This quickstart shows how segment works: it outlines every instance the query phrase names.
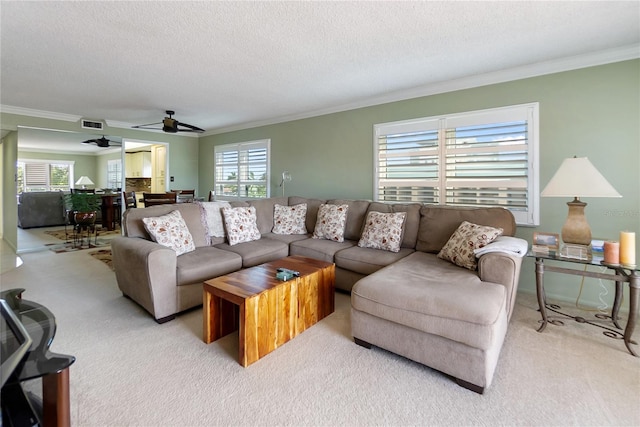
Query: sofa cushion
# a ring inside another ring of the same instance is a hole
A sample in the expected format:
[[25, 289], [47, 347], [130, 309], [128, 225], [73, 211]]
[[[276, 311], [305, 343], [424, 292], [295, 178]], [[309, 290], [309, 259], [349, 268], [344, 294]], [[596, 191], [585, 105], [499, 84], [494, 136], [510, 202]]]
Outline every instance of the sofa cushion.
[[390, 213], [385, 213], [370, 211], [367, 215], [362, 235], [358, 243], [358, 247], [386, 250], [384, 251], [399, 252], [402, 240], [406, 212]]
[[262, 238], [258, 240], [236, 244], [232, 246], [227, 243], [219, 244], [214, 247], [236, 253], [242, 257], [242, 267], [247, 268], [289, 256], [289, 247], [287, 243], [274, 239]]
[[416, 250], [437, 254], [462, 222], [467, 221], [480, 225], [484, 225], [503, 229], [503, 235], [514, 236], [516, 229], [515, 220], [511, 212], [502, 208], [471, 208], [428, 205], [420, 208], [420, 222], [417, 239]]
[[334, 263], [334, 254], [340, 250], [356, 246], [357, 242], [349, 240], [345, 240], [342, 242], [320, 239], [314, 239], [310, 238], [293, 242], [289, 245], [290, 255], [296, 255], [303, 256]]
[[163, 216], [142, 218], [142, 220], [152, 240], [175, 251], [177, 256], [195, 250], [195, 245], [191, 234], [179, 211], [173, 211]]
[[409, 248], [401, 248], [398, 252], [394, 252], [376, 249], [358, 247], [354, 246], [346, 249], [342, 249], [334, 254], [334, 261], [337, 267], [364, 275], [368, 275], [373, 273], [388, 265], [393, 263], [406, 256], [414, 252], [414, 250]]
[[304, 240], [312, 238], [310, 234], [281, 234], [267, 233], [262, 235], [262, 239], [267, 238], [277, 240], [289, 244], [296, 241]]
[[262, 237], [261, 236], [256, 223], [256, 208], [252, 206], [246, 207], [222, 208], [222, 210], [228, 242], [232, 246], [236, 244], [258, 240]]
[[137, 237], [152, 240], [144, 225], [142, 218], [163, 215], [175, 210], [180, 212], [193, 238], [195, 247], [210, 246], [205, 224], [202, 221], [202, 214], [200, 206], [195, 203], [181, 203], [179, 204], [165, 204], [152, 206], [144, 208], [133, 208], [125, 210], [122, 220], [124, 235], [128, 237]]
[[344, 236], [345, 239], [358, 241], [360, 237], [367, 212], [370, 202], [365, 200], [349, 200], [336, 199], [332, 200], [328, 200], [326, 203], [336, 205], [348, 205], [348, 213]]
[[316, 219], [317, 221], [317, 215], [320, 205], [321, 205], [327, 202], [325, 200], [317, 199], [307, 198], [296, 196], [290, 196], [288, 200], [289, 206], [295, 205], [303, 203], [307, 204], [306, 223], [306, 229], [310, 232], [315, 229]]
[[438, 254], [438, 258], [449, 261], [459, 266], [467, 268], [471, 270], [477, 270], [477, 265], [476, 256], [474, 251], [485, 246], [493, 241], [502, 234], [502, 228], [496, 228], [474, 224], [464, 220]]
[[351, 303], [354, 309], [406, 326], [428, 333], [444, 337], [480, 349], [489, 349], [495, 338], [495, 328], [506, 309], [506, 291], [504, 286], [488, 282], [482, 282], [476, 273], [439, 259], [435, 255], [422, 252], [414, 252], [406, 257], [358, 281], [352, 289]]
[[177, 265], [177, 285], [180, 286], [203, 282], [203, 281], [239, 270], [242, 266], [242, 258], [236, 253], [213, 247], [200, 247], [194, 251], [178, 256], [176, 261]]
[[322, 204], [318, 211], [318, 216], [313, 234], [313, 239], [324, 239], [342, 243], [344, 240], [345, 227], [348, 214], [348, 205], [338, 205]]
[[305, 223], [306, 218], [307, 206], [306, 202], [301, 204], [290, 206], [283, 206], [276, 203], [274, 207], [274, 216], [272, 233], [284, 235], [306, 235], [307, 231]]
[[197, 202], [203, 211], [203, 221], [207, 228], [207, 233], [209, 237], [225, 237], [224, 221], [223, 220], [221, 209], [227, 207], [227, 208], [232, 206], [228, 202], [224, 201], [215, 201], [211, 202]]

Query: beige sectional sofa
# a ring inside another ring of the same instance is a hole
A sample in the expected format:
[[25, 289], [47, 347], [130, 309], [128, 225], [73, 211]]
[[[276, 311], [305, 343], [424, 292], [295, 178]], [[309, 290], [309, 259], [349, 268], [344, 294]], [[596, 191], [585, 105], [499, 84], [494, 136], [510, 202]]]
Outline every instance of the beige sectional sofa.
[[[513, 236], [516, 228], [513, 216], [508, 210], [497, 208], [467, 209], [415, 204], [389, 204], [357, 200], [323, 200], [298, 197], [281, 197], [243, 202], [232, 202], [231, 206], [252, 206], [256, 208], [257, 224], [261, 236], [259, 240], [231, 245], [222, 237], [209, 237], [202, 209], [198, 203], [163, 205], [125, 211], [123, 222], [124, 236], [112, 240], [113, 259], [118, 285], [124, 295], [141, 305], [160, 323], [172, 319], [177, 313], [202, 304], [202, 282], [214, 277], [291, 255], [300, 255], [332, 262], [336, 264], [336, 289], [351, 293], [352, 309], [351, 313], [352, 335], [357, 343], [366, 347], [374, 345], [404, 356], [453, 376], [463, 386], [480, 393], [490, 385], [515, 301], [521, 262], [521, 257], [505, 252], [493, 252], [479, 257], [477, 271], [461, 267], [436, 256], [462, 221], [502, 228], [504, 236]], [[388, 213], [406, 212], [399, 252], [394, 252], [357, 246], [369, 211]], [[152, 241], [143, 224], [143, 218], [163, 215], [175, 210], [180, 212], [193, 238], [196, 250], [177, 256], [175, 251]], [[343, 242], [311, 238], [321, 204], [348, 205]], [[307, 234], [284, 235], [272, 233], [275, 205], [291, 206], [307, 204], [306, 221]]]

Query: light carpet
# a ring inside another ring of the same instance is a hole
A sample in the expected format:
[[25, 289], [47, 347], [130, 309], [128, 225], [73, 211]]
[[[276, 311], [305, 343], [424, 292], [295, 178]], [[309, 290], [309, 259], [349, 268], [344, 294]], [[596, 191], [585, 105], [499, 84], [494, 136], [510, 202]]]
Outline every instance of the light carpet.
[[[25, 287], [24, 298], [44, 303], [57, 317], [58, 327], [52, 350], [78, 357], [71, 369], [71, 423], [75, 426], [317, 425], [321, 426], [366, 425], [498, 425], [521, 426], [546, 425], [567, 426], [640, 425], [640, 360], [630, 355], [621, 341], [602, 336], [600, 329], [570, 321], [563, 327], [550, 325], [544, 333], [536, 332], [539, 316], [533, 295], [519, 294], [492, 386], [482, 396], [461, 388], [445, 375], [375, 347], [368, 350], [353, 343], [350, 333], [350, 296], [336, 293], [336, 312], [246, 369], [238, 364], [237, 332], [206, 346], [202, 341], [202, 309], [194, 309], [161, 326], [132, 301], [123, 297], [116, 285], [114, 274], [106, 265], [81, 253], [70, 253], [62, 257], [44, 251], [24, 254], [24, 265], [1, 275], [2, 288]], [[39, 381], [32, 381], [29, 388], [38, 393]]]

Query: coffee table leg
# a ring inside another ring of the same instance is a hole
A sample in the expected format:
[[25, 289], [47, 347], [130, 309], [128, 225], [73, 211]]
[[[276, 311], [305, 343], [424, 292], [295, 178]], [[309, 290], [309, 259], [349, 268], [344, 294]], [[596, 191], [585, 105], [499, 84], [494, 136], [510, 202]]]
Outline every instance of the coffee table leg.
[[244, 303], [240, 305], [239, 342], [239, 361], [242, 366], [246, 367], [259, 359], [258, 337], [259, 305], [259, 297], [255, 296], [250, 298], [245, 299]]
[[205, 290], [203, 292], [203, 340], [207, 345], [220, 337], [218, 333], [219, 329], [218, 325], [220, 316], [220, 298]]

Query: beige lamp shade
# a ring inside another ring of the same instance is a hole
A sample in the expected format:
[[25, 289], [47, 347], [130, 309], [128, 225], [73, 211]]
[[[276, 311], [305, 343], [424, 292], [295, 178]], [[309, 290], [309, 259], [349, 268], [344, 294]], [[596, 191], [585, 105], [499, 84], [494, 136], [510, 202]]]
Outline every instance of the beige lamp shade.
[[593, 165], [586, 157], [579, 158], [578, 157], [565, 159], [555, 174], [541, 193], [542, 197], [622, 197]]
[[79, 185], [85, 187], [88, 185], [94, 185], [94, 182], [90, 180], [87, 176], [82, 176], [76, 181], [75, 185]]
[[572, 244], [587, 245], [591, 244], [591, 230], [584, 214], [584, 210], [587, 204], [579, 200], [582, 197], [622, 197], [592, 164], [586, 157], [578, 158], [565, 159], [558, 170], [541, 193], [542, 197], [574, 197], [572, 201], [568, 202], [569, 212], [561, 233], [563, 242]]

